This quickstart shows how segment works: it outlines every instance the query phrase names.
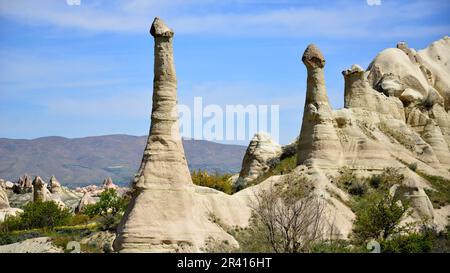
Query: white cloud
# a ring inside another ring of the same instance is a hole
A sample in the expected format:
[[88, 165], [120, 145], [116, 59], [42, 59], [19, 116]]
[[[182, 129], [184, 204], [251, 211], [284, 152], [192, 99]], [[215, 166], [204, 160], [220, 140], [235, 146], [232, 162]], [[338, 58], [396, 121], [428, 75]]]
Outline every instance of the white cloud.
[[366, 0], [367, 4], [370, 6], [380, 6], [382, 4], [381, 0]]
[[[195, 34], [249, 36], [306, 36], [339, 37], [345, 38], [358, 37], [375, 38], [379, 35], [392, 37], [391, 30], [393, 24], [402, 28], [403, 36], [430, 35], [435, 28], [448, 29], [448, 24], [430, 27], [422, 26], [421, 32], [417, 32], [413, 21], [426, 17], [442, 10], [442, 3], [425, 1], [419, 2], [412, 1], [397, 3], [385, 3], [382, 8], [375, 9], [352, 2], [345, 4], [339, 2], [333, 6], [313, 7], [296, 5], [276, 6], [270, 9], [257, 9], [258, 4], [252, 4], [254, 9], [235, 9], [229, 8], [238, 6], [239, 1], [232, 1], [225, 4], [207, 0], [187, 1], [145, 1], [141, 0], [125, 1], [101, 1], [85, 2], [77, 8], [70, 7], [51, 0], [29, 1], [18, 0], [14, 1], [0, 0], [0, 15], [16, 18], [23, 22], [33, 23], [37, 22], [49, 24], [59, 27], [69, 27], [82, 30], [95, 31], [141, 33], [147, 29], [154, 16], [161, 16], [180, 34]], [[366, 0], [374, 5], [381, 4], [381, 0]]]

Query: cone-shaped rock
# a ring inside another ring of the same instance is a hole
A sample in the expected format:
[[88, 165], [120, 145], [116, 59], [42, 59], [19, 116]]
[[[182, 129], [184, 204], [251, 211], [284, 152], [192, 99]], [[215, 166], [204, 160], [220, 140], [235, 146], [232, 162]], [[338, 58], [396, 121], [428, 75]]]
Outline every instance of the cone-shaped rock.
[[155, 18], [150, 31], [151, 34], [154, 38], [154, 65], [153, 98], [150, 133], [139, 172], [136, 181], [136, 186], [141, 189], [155, 187], [171, 187], [175, 185], [183, 185], [192, 184], [189, 171], [186, 161], [179, 131], [177, 109], [177, 83], [174, 63], [173, 58], [173, 50], [172, 39], [174, 34], [172, 30], [167, 27], [161, 19]]
[[314, 44], [308, 46], [303, 55], [302, 60], [307, 69], [307, 87], [302, 126], [298, 146], [297, 164], [311, 164], [328, 165], [327, 161], [332, 165], [336, 165], [341, 155], [341, 148], [339, 140], [333, 125], [332, 111], [327, 94], [325, 85], [324, 72], [325, 60], [322, 53]]
[[48, 192], [46, 183], [38, 176], [36, 176], [32, 183], [33, 189], [33, 202], [42, 202], [47, 201], [50, 199], [49, 196], [49, 192]]
[[[177, 83], [173, 58], [172, 38], [174, 33], [159, 18], [155, 18], [150, 31], [154, 39], [154, 71], [153, 100], [150, 132], [140, 168], [135, 180], [133, 197], [118, 229], [118, 234], [115, 244], [115, 250], [123, 252], [174, 252], [199, 251], [200, 246], [207, 234], [215, 236], [207, 230], [215, 229], [208, 222], [204, 213], [199, 214], [200, 208], [194, 192], [194, 187], [185, 157], [181, 139], [179, 134], [178, 119], [176, 108], [177, 104]], [[219, 233], [218, 229], [213, 231]]]
[[49, 181], [48, 190], [52, 193], [57, 194], [55, 193], [60, 193], [62, 189], [61, 186], [61, 185], [58, 180], [57, 180], [55, 176], [52, 176]]

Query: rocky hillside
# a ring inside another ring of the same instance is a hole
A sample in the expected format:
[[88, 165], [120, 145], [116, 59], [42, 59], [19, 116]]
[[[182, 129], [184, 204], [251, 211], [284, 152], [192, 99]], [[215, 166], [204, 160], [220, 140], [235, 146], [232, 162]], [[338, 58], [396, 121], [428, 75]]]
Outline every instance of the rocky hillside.
[[[72, 139], [60, 137], [46, 137], [29, 140], [0, 138], [0, 178], [15, 182], [21, 176], [26, 173], [33, 177], [38, 175], [47, 181], [53, 174], [65, 185], [74, 186], [101, 183], [105, 177], [111, 177], [117, 184], [127, 184], [138, 168], [146, 142], [147, 136], [112, 135], [94, 137], [76, 138]], [[207, 141], [195, 140], [184, 140], [183, 143], [190, 170], [201, 169], [213, 172], [238, 172], [241, 165], [242, 158], [245, 152], [245, 147], [236, 145], [225, 145]]]

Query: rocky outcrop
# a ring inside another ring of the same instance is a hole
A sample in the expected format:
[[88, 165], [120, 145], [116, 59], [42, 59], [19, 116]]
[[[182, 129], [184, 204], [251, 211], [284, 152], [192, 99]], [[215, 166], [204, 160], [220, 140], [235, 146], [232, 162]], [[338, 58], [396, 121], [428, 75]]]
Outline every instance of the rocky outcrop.
[[[365, 71], [359, 65], [353, 65], [351, 68], [342, 72], [345, 80], [344, 99], [344, 108], [360, 108], [366, 110], [390, 115], [397, 119], [404, 120], [404, 115], [403, 106], [401, 102], [398, 98], [385, 96], [372, 88], [367, 80]], [[385, 81], [383, 86], [388, 93], [390, 92], [394, 93], [396, 88], [400, 83], [394, 80], [390, 81]]]
[[52, 243], [52, 239], [48, 237], [37, 237], [39, 238], [28, 239], [17, 243], [6, 245], [0, 245], [0, 253], [64, 253], [63, 249], [56, 246]]
[[81, 240], [80, 241], [81, 244], [86, 245], [95, 249], [100, 249], [104, 251], [102, 252], [109, 253], [110, 253], [114, 251], [113, 246], [113, 242], [116, 236], [115, 233], [114, 233], [107, 231], [99, 231], [101, 232], [96, 232], [86, 237]]
[[236, 187], [244, 187], [249, 182], [255, 179], [260, 175], [269, 170], [271, 165], [271, 160], [277, 160], [281, 156], [282, 152], [282, 147], [272, 139], [270, 135], [264, 132], [260, 132], [255, 134], [250, 143], [244, 156], [241, 170], [239, 176], [238, 180], [236, 182]]
[[7, 194], [4, 188], [0, 186], [0, 209], [6, 209], [10, 207], [9, 204], [9, 202]]
[[136, 176], [132, 197], [130, 203], [119, 227], [114, 245], [116, 251], [127, 252], [200, 252], [207, 239], [211, 237], [221, 240], [226, 240], [232, 245], [236, 245], [234, 238], [228, 234], [210, 219], [211, 212], [230, 225], [245, 224], [249, 216], [249, 210], [242, 199], [232, 197], [220, 192], [210, 189], [193, 185], [185, 157], [178, 126], [178, 117], [176, 109], [177, 99], [177, 84], [173, 59], [173, 47], [172, 43], [174, 32], [164, 24], [161, 19], [155, 17], [150, 32], [154, 39], [154, 66], [153, 99], [150, 132], [140, 168]]
[[57, 180], [55, 176], [52, 176], [49, 181], [48, 188], [49, 191], [53, 194], [57, 194], [61, 193], [62, 190], [61, 185], [58, 180]]
[[324, 75], [325, 59], [322, 53], [314, 44], [308, 46], [303, 55], [302, 60], [307, 69], [307, 87], [302, 126], [298, 143], [297, 156], [297, 160], [298, 164], [304, 164], [309, 166], [316, 165], [326, 166], [335, 165], [340, 159], [342, 155], [342, 148], [337, 135], [336, 131], [333, 126], [333, 120], [332, 111], [326, 90]]
[[74, 211], [76, 212], [74, 213], [82, 213], [86, 207], [87, 205], [91, 205], [96, 203], [98, 201], [88, 192], [86, 192], [80, 200]]
[[[396, 48], [387, 49], [381, 52], [374, 60], [369, 67], [367, 73], [367, 77], [372, 87], [390, 97], [397, 97], [402, 101], [405, 111], [405, 120], [420, 134], [424, 133], [425, 124], [430, 124], [427, 119], [432, 119], [438, 127], [436, 129], [441, 131], [442, 137], [436, 135], [436, 130], [433, 138], [426, 137], [427, 140], [432, 140], [432, 142], [427, 142], [432, 146], [443, 139], [450, 150], [450, 115], [448, 111], [450, 106], [450, 67], [448, 63], [450, 59], [450, 41], [449, 37], [445, 37], [433, 43], [425, 49], [419, 51], [409, 48], [407, 44], [403, 42], [399, 43]], [[436, 150], [440, 163], [448, 164], [448, 158], [442, 154], [442, 146], [436, 146]], [[440, 139], [436, 141], [436, 136]]]
[[14, 193], [19, 194], [27, 193], [32, 192], [33, 188], [32, 183], [32, 179], [26, 173], [25, 175], [21, 177], [20, 176], [18, 180], [14, 185], [13, 189]]
[[41, 202], [50, 201], [51, 199], [50, 193], [47, 188], [47, 184], [38, 176], [36, 176], [32, 183], [33, 189], [33, 202]]
[[105, 179], [104, 180], [102, 184], [102, 188], [105, 189], [116, 189], [118, 188], [117, 185], [114, 184], [111, 177], [109, 177]]
[[6, 217], [12, 217], [16, 216], [21, 213], [23, 213], [23, 210], [19, 208], [3, 208], [5, 209], [0, 209], [0, 223], [4, 221]]

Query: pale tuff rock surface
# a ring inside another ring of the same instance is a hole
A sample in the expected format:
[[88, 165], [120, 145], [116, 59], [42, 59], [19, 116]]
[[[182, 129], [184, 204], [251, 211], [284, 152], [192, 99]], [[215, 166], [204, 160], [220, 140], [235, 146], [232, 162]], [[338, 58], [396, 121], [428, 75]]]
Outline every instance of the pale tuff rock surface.
[[98, 200], [98, 198], [94, 198], [89, 192], [86, 192], [80, 200], [78, 204], [75, 209], [75, 212], [78, 213], [83, 212], [83, 211], [87, 205], [91, 205], [96, 203]]
[[251, 140], [243, 159], [242, 167], [240, 172], [239, 177], [235, 184], [238, 186], [245, 186], [249, 182], [255, 179], [260, 175], [269, 170], [270, 166], [270, 162], [272, 159], [276, 159], [280, 157], [282, 153], [282, 148], [279, 144], [274, 141], [268, 133], [262, 132], [258, 132]]
[[415, 189], [409, 194], [414, 208], [412, 219], [430, 219], [441, 228], [447, 223], [448, 209], [434, 210], [424, 189], [430, 189], [431, 185], [405, 165], [415, 163], [421, 172], [450, 179], [449, 168], [449, 121], [448, 104], [447, 63], [449, 51], [448, 38], [438, 41], [427, 49], [417, 52], [401, 42], [397, 48], [385, 50], [378, 55], [366, 71], [356, 65], [343, 72], [345, 83], [345, 109], [333, 110], [330, 105], [324, 80], [325, 58], [316, 45], [309, 45], [303, 55], [302, 60], [307, 70], [307, 88], [302, 126], [299, 138], [290, 145], [282, 147], [263, 134], [257, 134], [248, 147], [238, 181], [252, 180], [268, 170], [270, 161], [297, 154], [298, 167], [288, 174], [273, 176], [257, 185], [242, 190], [231, 196], [215, 190], [192, 185], [178, 131], [178, 118], [175, 112], [177, 85], [173, 60], [172, 38], [175, 33], [156, 17], [150, 31], [155, 41], [154, 84], [152, 118], [150, 133], [140, 168], [135, 180], [133, 197], [119, 228], [114, 245], [117, 251], [128, 252], [200, 252], [209, 238], [228, 241], [232, 245], [236, 245], [236, 241], [220, 227], [210, 220], [212, 214], [227, 226], [247, 226], [255, 194], [273, 185], [294, 177], [306, 176], [315, 194], [326, 201], [327, 224], [333, 225], [335, 236], [345, 239], [350, 234], [355, 215], [345, 203], [351, 197], [332, 182], [339, 169], [344, 166], [354, 170], [360, 175], [367, 176], [379, 173], [386, 167], [396, 167], [405, 175], [405, 184]]
[[332, 112], [325, 86], [324, 72], [325, 60], [321, 52], [314, 44], [308, 46], [303, 55], [302, 60], [307, 69], [307, 87], [302, 126], [298, 143], [297, 156], [297, 163], [308, 165], [314, 164], [326, 165], [334, 165], [342, 153], [342, 148], [335, 130], [333, 126], [333, 119]]
[[150, 132], [140, 168], [135, 180], [133, 197], [118, 229], [117, 237], [114, 244], [117, 251], [128, 252], [185, 252], [200, 251], [206, 239], [211, 236], [220, 240], [226, 240], [231, 244], [236, 244], [234, 238], [228, 234], [209, 219], [212, 212], [230, 222], [245, 224], [249, 216], [245, 205], [234, 198], [213, 190], [194, 186], [191, 179], [178, 129], [178, 117], [176, 112], [177, 94], [177, 84], [173, 56], [173, 31], [166, 26], [161, 19], [155, 18], [150, 31], [154, 39], [154, 53], [155, 57], [154, 68], [153, 100]]
[[18, 194], [32, 192], [32, 187], [33, 189], [32, 183], [32, 179], [26, 173], [24, 176], [20, 177], [16, 183], [14, 184], [13, 191]]
[[[442, 215], [435, 213], [424, 188], [430, 188], [429, 184], [408, 168], [405, 164], [416, 163], [420, 171], [449, 179], [449, 158], [448, 125], [450, 118], [445, 105], [447, 94], [445, 90], [449, 90], [450, 86], [442, 83], [436, 85], [434, 72], [420, 57], [424, 52], [434, 57], [433, 61], [440, 61], [436, 55], [449, 56], [450, 50], [447, 37], [430, 46], [440, 53], [430, 54], [428, 49], [418, 52], [408, 48], [405, 43], [400, 43], [397, 48], [384, 50], [374, 60], [366, 72], [359, 65], [353, 65], [350, 69], [343, 71], [345, 82], [345, 108], [333, 111], [329, 105], [323, 78], [324, 61], [317, 61], [324, 57], [320, 53], [310, 54], [319, 51], [316, 47], [308, 46], [302, 59], [308, 71], [307, 89], [303, 122], [298, 147], [298, 163], [307, 166], [312, 178], [317, 186], [316, 191], [324, 193], [329, 192], [333, 194], [329, 197], [323, 196], [336, 204], [340, 202], [333, 197], [336, 193], [343, 198], [342, 192], [331, 185], [329, 177], [336, 176], [336, 170], [343, 166], [348, 167], [364, 175], [372, 175], [387, 167], [397, 167], [404, 174], [408, 185], [416, 189], [409, 194], [414, 208], [414, 219], [431, 219], [442, 227]], [[348, 234], [351, 224], [337, 225], [342, 235]], [[449, 69], [445, 63], [439, 63], [438, 74], [448, 73]], [[349, 214], [342, 214], [342, 210], [336, 210], [335, 216], [339, 219], [349, 219]], [[315, 56], [313, 61], [309, 61], [310, 56]]]
[[103, 189], [117, 189], [118, 187], [118, 186], [114, 184], [111, 177], [109, 177], [104, 180], [102, 185]]
[[101, 232], [96, 232], [80, 240], [80, 243], [83, 244], [90, 246], [94, 248], [101, 249], [106, 253], [110, 253], [113, 252], [113, 242], [116, 236], [115, 233], [114, 233], [107, 231], [99, 231]]
[[61, 248], [57, 247], [52, 243], [51, 238], [47, 237], [38, 237], [40, 238], [35, 238], [12, 244], [6, 245], [0, 245], [0, 253], [63, 253], [63, 250]]
[[50, 193], [47, 188], [47, 184], [38, 176], [36, 176], [32, 183], [33, 187], [33, 202], [36, 202], [41, 201], [39, 202], [49, 201], [51, 200]]
[[61, 185], [58, 180], [57, 180], [55, 176], [52, 176], [49, 181], [48, 188], [48, 189], [51, 193], [56, 194], [61, 193], [62, 190]]
[[4, 188], [0, 186], [0, 209], [6, 209], [10, 207], [9, 204], [9, 202], [7, 194]]
[[18, 215], [18, 214], [23, 212], [23, 210], [18, 208], [3, 208], [5, 209], [0, 209], [0, 222], [3, 222], [5, 218], [11, 216], [11, 217], [14, 216]]

